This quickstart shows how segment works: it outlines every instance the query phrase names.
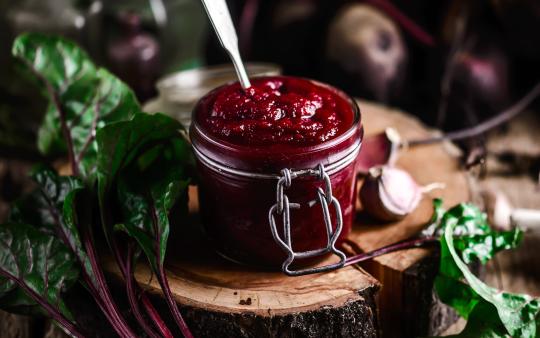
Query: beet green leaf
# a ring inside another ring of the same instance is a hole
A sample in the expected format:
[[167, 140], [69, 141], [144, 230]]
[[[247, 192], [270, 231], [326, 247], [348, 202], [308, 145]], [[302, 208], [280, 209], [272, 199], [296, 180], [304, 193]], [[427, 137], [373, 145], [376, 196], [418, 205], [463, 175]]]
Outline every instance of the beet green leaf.
[[85, 52], [74, 43], [59, 37], [53, 37], [32, 33], [20, 35], [14, 42], [12, 52], [38, 80], [49, 101], [47, 112], [38, 136], [38, 148], [45, 154], [62, 154], [67, 151], [74, 175], [81, 174], [86, 177], [93, 177], [96, 154], [95, 134], [98, 129], [111, 122], [129, 119], [140, 108], [132, 91], [124, 83], [104, 69], [95, 66]]
[[185, 169], [191, 162], [191, 151], [188, 143], [180, 133], [181, 126], [177, 121], [160, 114], [154, 115], [138, 114], [130, 121], [116, 123], [106, 127], [98, 132], [98, 146], [100, 150], [98, 158], [98, 182], [101, 200], [107, 199], [109, 194], [115, 195], [119, 202], [121, 213], [117, 217], [117, 228], [124, 230], [135, 238], [147, 256], [153, 268], [158, 269], [163, 263], [165, 255], [169, 231], [168, 213], [179, 197], [187, 200], [187, 186], [189, 178]]
[[[538, 300], [526, 295], [507, 293], [488, 286], [471, 272], [467, 264], [477, 260], [484, 264], [499, 251], [518, 247], [523, 235], [519, 227], [509, 231], [496, 231], [488, 225], [485, 214], [476, 207], [469, 204], [460, 204], [445, 212], [439, 217], [436, 232], [441, 234], [441, 256], [439, 273], [435, 281], [435, 286], [438, 294], [442, 301], [450, 305], [462, 316], [468, 319], [467, 325], [463, 332], [454, 337], [536, 337], [539, 323], [540, 304]], [[436, 202], [435, 207], [440, 208], [441, 204]]]
[[[102, 213], [106, 211], [103, 206], [112, 204], [120, 206], [118, 212], [113, 215], [102, 214], [103, 223], [107, 223], [111, 226], [110, 218], [114, 220], [115, 230], [124, 231], [136, 241], [144, 253], [163, 290], [169, 306], [178, 325], [186, 337], [191, 336], [182, 318], [170, 291], [163, 265], [166, 253], [170, 230], [169, 212], [175, 205], [187, 212], [187, 189], [190, 178], [186, 169], [192, 164], [192, 155], [189, 143], [181, 133], [181, 125], [176, 121], [163, 115], [137, 114], [132, 120], [112, 124], [100, 130], [97, 135], [98, 149], [98, 184], [100, 204]], [[110, 200], [114, 197], [115, 201]]]
[[447, 259], [442, 262], [441, 273], [446, 273], [452, 277], [456, 277], [456, 267], [462, 276], [467, 282], [472, 291], [477, 294], [479, 303], [486, 302], [493, 305], [497, 309], [498, 316], [510, 335], [514, 337], [528, 337], [532, 338], [537, 336], [537, 321], [539, 320], [540, 304], [538, 300], [528, 295], [514, 294], [500, 291], [485, 284], [471, 272], [454, 245], [454, 239], [453, 232], [455, 225], [449, 225], [446, 229], [441, 244], [442, 258], [451, 257], [451, 262]]
[[71, 285], [77, 281], [79, 271], [77, 263], [70, 251], [55, 237], [41, 232], [29, 225], [22, 223], [7, 223], [0, 226], [0, 287], [3, 306], [8, 306], [11, 310], [18, 309], [24, 312], [27, 307], [34, 308], [38, 305], [55, 314], [53, 318], [66, 328], [72, 328], [71, 315], [62, 299], [62, 295]]
[[33, 180], [37, 183], [38, 188], [31, 193], [18, 200], [12, 207], [9, 217], [9, 221], [30, 224], [37, 228], [44, 233], [57, 234], [61, 227], [63, 227], [63, 206], [68, 194], [75, 190], [83, 187], [82, 181], [74, 177], [60, 176], [51, 168], [44, 166], [38, 166], [32, 171], [31, 176]]

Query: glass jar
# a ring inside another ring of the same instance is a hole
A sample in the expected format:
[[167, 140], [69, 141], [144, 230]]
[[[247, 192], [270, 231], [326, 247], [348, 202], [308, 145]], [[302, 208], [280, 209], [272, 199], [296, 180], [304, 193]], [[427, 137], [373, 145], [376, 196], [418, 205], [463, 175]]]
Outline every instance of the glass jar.
[[[291, 270], [290, 264], [313, 262], [313, 258], [334, 252], [344, 260], [344, 255], [335, 248], [350, 232], [355, 212], [356, 171], [355, 164], [363, 136], [360, 111], [355, 101], [340, 91], [327, 85], [312, 81], [315, 85], [326, 87], [349, 102], [354, 115], [351, 127], [335, 138], [314, 145], [289, 147], [259, 146], [247, 146], [230, 143], [213, 137], [198, 120], [198, 116], [212, 110], [211, 99], [215, 91], [219, 91], [224, 87], [219, 87], [202, 98], [195, 107], [190, 132], [191, 139], [196, 156], [199, 179], [200, 212], [204, 228], [219, 253], [227, 258], [238, 262], [273, 267], [282, 265], [285, 272], [291, 274], [298, 272], [303, 275], [307, 270]], [[286, 223], [283, 203], [290, 204], [290, 227]], [[324, 208], [328, 213], [325, 223]]]

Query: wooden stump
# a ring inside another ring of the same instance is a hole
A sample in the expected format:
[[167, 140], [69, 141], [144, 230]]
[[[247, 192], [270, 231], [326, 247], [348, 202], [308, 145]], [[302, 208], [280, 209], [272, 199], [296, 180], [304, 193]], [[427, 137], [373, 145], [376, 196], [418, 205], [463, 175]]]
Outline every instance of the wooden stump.
[[[291, 278], [279, 272], [258, 270], [252, 267], [239, 265], [226, 260], [207, 249], [209, 245], [205, 240], [197, 225], [197, 216], [195, 213], [189, 226], [173, 234], [168, 251], [168, 257], [175, 257], [167, 262], [167, 274], [173, 292], [191, 329], [196, 337], [349, 337], [357, 336], [368, 337], [378, 337], [375, 298], [380, 285], [375, 279], [358, 267], [349, 267], [335, 272]], [[159, 294], [159, 286], [146, 266], [139, 266], [136, 272], [136, 278], [142, 285]], [[197, 192], [192, 188], [190, 195]], [[112, 262], [109, 269], [115, 269]]]
[[[167, 271], [172, 290], [196, 337], [375, 337], [381, 335], [388, 337], [410, 337], [439, 333], [455, 319], [446, 307], [437, 302], [433, 295], [433, 280], [438, 268], [438, 258], [434, 250], [412, 249], [382, 256], [359, 267], [349, 267], [333, 272], [300, 277], [288, 277], [279, 272], [264, 271], [231, 263], [205, 249], [207, 245], [198, 227], [196, 187], [190, 190], [190, 208], [192, 219], [189, 226], [173, 227], [168, 252]], [[408, 171], [421, 185], [436, 182], [446, 183], [446, 188], [426, 196], [417, 210], [400, 222], [382, 225], [373, 223], [360, 212], [350, 239], [349, 251], [368, 251], [406, 238], [418, 232], [432, 215], [431, 197], [443, 197], [446, 207], [470, 199], [467, 175], [460, 170], [456, 157], [459, 152], [450, 144], [440, 144], [405, 150], [396, 164]], [[360, 102], [366, 134], [374, 134], [388, 127], [395, 127], [405, 139], [429, 135], [429, 131], [412, 117], [368, 102]], [[159, 286], [146, 267], [140, 266], [136, 272], [136, 279], [153, 293], [160, 294]], [[114, 263], [109, 263], [109, 269], [114, 272]]]

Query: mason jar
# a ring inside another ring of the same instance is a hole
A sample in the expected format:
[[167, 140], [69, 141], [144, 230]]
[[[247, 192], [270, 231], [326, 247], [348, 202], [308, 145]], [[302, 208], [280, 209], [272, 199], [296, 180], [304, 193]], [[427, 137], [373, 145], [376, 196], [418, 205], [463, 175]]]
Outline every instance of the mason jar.
[[[345, 256], [337, 247], [350, 232], [355, 212], [356, 171], [355, 166], [362, 142], [363, 134], [360, 111], [356, 101], [337, 89], [316, 81], [299, 79], [310, 83], [314, 89], [329, 92], [344, 103], [336, 108], [349, 121], [337, 136], [320, 142], [268, 145], [248, 144], [224, 139], [211, 131], [205, 122], [205, 118], [213, 113], [216, 97], [230, 85], [221, 86], [204, 96], [194, 108], [190, 134], [196, 158], [199, 181], [199, 195], [200, 213], [204, 229], [219, 254], [231, 260], [263, 267], [280, 267], [289, 275], [305, 274], [338, 267], [344, 263]], [[339, 256], [339, 262], [326, 266], [311, 268], [304, 267], [331, 253]], [[295, 79], [287, 77], [271, 77], [271, 79]]]

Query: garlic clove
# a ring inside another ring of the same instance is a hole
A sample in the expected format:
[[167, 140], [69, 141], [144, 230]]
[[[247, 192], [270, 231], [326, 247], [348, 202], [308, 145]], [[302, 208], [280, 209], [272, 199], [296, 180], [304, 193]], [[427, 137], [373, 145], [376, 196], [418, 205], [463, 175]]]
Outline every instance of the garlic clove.
[[378, 220], [387, 222], [400, 220], [416, 209], [423, 195], [423, 191], [410, 174], [403, 170], [389, 166], [378, 166], [370, 169], [366, 178], [360, 190], [360, 198], [365, 211], [369, 215]]

